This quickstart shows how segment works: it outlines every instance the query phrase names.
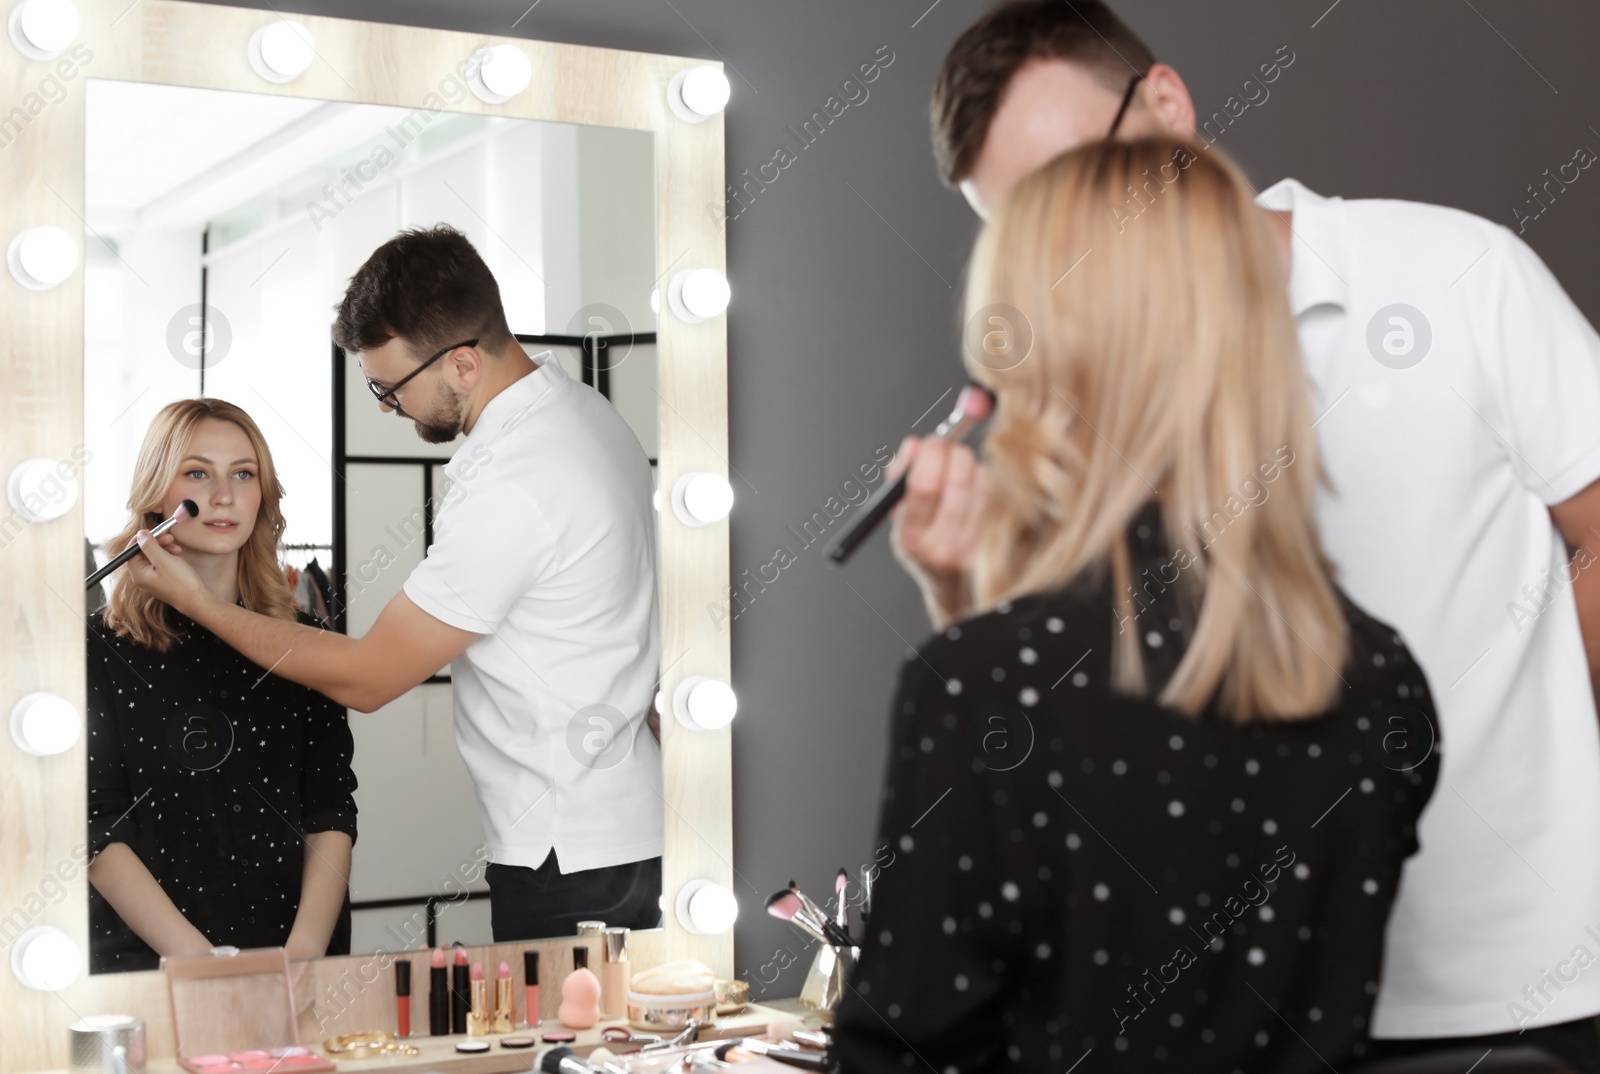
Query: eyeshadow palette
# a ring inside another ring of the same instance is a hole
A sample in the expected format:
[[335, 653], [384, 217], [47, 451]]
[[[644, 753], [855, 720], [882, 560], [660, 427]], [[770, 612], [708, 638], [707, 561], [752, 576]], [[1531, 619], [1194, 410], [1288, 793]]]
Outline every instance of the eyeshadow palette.
[[331, 1071], [336, 1069], [336, 1063], [299, 1045], [266, 1049], [257, 1049], [225, 1054], [221, 1053], [187, 1057], [180, 1060], [180, 1065], [194, 1074], [267, 1074], [271, 1071], [308, 1073], [316, 1071]]

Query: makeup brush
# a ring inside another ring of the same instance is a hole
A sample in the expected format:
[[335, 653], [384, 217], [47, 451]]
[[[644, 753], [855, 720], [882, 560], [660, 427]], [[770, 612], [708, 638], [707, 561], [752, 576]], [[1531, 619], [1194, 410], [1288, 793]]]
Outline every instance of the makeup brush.
[[832, 942], [805, 909], [799, 898], [791, 891], [786, 889], [770, 896], [766, 903], [766, 909], [769, 915], [781, 920], [797, 924], [823, 944], [831, 946]]
[[[198, 518], [198, 505], [192, 500], [184, 499], [172, 516], [159, 524], [149, 532], [152, 538], [158, 538], [167, 532], [178, 523], [187, 519]], [[141, 550], [136, 539], [125, 550], [89, 576], [86, 582], [86, 589], [91, 588], [108, 575], [125, 563]]]
[[829, 938], [831, 944], [849, 947], [855, 943], [844, 930], [835, 925], [829, 915], [800, 889], [796, 881], [791, 880], [789, 886], [790, 891], [797, 896], [808, 913], [814, 918], [818, 925]]
[[[841, 566], [889, 514], [892, 508], [904, 497], [909, 469], [895, 481], [882, 486], [865, 502], [855, 518], [845, 528], [828, 552], [828, 559]], [[933, 437], [952, 442], [961, 442], [971, 430], [990, 415], [995, 402], [987, 390], [975, 384], [968, 384], [959, 394], [955, 409], [935, 430]]]
[[846, 894], [849, 883], [849, 877], [847, 872], [842, 866], [836, 875], [835, 884], [836, 897], [838, 901], [835, 921], [844, 932], [849, 933], [848, 920], [848, 905], [846, 899]]

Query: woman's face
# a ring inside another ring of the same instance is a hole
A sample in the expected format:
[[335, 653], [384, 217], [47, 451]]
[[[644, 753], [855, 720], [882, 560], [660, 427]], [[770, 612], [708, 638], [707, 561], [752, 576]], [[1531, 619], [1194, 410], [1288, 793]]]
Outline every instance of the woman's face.
[[261, 502], [260, 467], [250, 440], [242, 428], [230, 421], [206, 417], [197, 426], [188, 451], [162, 504], [163, 515], [170, 518], [184, 499], [192, 499], [199, 509], [199, 518], [182, 521], [170, 530], [183, 547], [204, 553], [225, 554], [243, 546], [251, 535]]

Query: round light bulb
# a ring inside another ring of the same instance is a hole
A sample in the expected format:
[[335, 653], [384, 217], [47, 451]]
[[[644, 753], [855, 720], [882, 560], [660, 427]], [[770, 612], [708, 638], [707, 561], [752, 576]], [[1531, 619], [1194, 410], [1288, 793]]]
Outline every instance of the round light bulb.
[[678, 272], [669, 283], [668, 298], [674, 314], [687, 323], [699, 323], [719, 315], [727, 309], [731, 298], [730, 287], [725, 277], [715, 269], [704, 268]]
[[677, 914], [680, 924], [689, 932], [706, 935], [724, 933], [734, 926], [738, 915], [738, 903], [733, 894], [726, 888], [707, 879], [695, 879], [681, 888], [676, 903]]
[[55, 288], [69, 278], [76, 269], [78, 260], [78, 247], [72, 236], [62, 228], [51, 226], [23, 228], [8, 245], [7, 260], [9, 270], [18, 283], [32, 290], [43, 291]]
[[731, 85], [723, 72], [712, 66], [700, 66], [676, 72], [670, 80], [667, 94], [669, 106], [673, 113], [685, 122], [700, 123], [719, 113], [726, 107], [731, 95]]
[[76, 502], [78, 490], [76, 471], [67, 462], [45, 459], [28, 459], [19, 464], [11, 473], [7, 482], [7, 500], [17, 516], [29, 522], [46, 522], [62, 516], [69, 512]]
[[732, 487], [722, 475], [706, 472], [693, 472], [682, 475], [675, 483], [672, 494], [674, 513], [683, 524], [693, 527], [701, 527], [715, 523], [727, 517], [731, 510], [734, 498]]
[[486, 103], [497, 104], [503, 103], [525, 90], [531, 81], [532, 71], [531, 61], [523, 50], [513, 44], [502, 44], [497, 46], [481, 48], [473, 54], [468, 66], [468, 84], [475, 96]]
[[65, 752], [77, 742], [80, 734], [82, 721], [78, 710], [71, 702], [57, 695], [36, 691], [22, 697], [13, 708], [11, 719], [11, 735], [20, 749], [36, 757], [50, 756]]
[[722, 72], [711, 66], [700, 66], [688, 72], [681, 89], [682, 98], [690, 109], [702, 115], [711, 116], [723, 110], [731, 97], [731, 84]]
[[78, 946], [64, 931], [53, 926], [40, 926], [28, 930], [21, 935], [12, 947], [11, 958], [13, 973], [23, 986], [40, 991], [59, 991], [68, 987], [76, 980], [81, 969], [82, 957]]
[[310, 65], [315, 55], [315, 42], [311, 32], [302, 24], [280, 20], [257, 29], [249, 42], [248, 53], [252, 67], [261, 78], [274, 83], [287, 83], [302, 74]]
[[674, 693], [673, 704], [674, 714], [681, 724], [692, 730], [716, 730], [729, 726], [737, 713], [737, 696], [727, 683], [704, 676], [688, 676], [680, 682]]
[[27, 57], [38, 60], [47, 60], [60, 55], [78, 35], [80, 24], [79, 14], [71, 0], [23, 0], [11, 13], [8, 29], [14, 45]]

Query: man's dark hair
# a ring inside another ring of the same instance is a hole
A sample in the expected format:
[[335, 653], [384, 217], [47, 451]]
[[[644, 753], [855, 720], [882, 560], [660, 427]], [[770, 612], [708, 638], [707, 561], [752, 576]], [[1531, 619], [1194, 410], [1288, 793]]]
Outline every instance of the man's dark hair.
[[397, 335], [422, 354], [475, 337], [486, 351], [498, 349], [512, 338], [504, 312], [498, 283], [472, 244], [461, 232], [444, 223], [433, 227], [406, 229], [376, 249], [353, 277], [339, 306], [333, 329], [334, 342], [349, 353], [378, 347]]
[[946, 56], [932, 95], [931, 112], [934, 148], [942, 181], [953, 188], [970, 175], [1011, 79], [1024, 64], [1033, 59], [1064, 60], [1080, 65], [1105, 85], [1121, 94], [1134, 74], [1145, 74], [1156, 61], [1146, 44], [1101, 0], [1008, 0], [992, 9], [960, 36]]

